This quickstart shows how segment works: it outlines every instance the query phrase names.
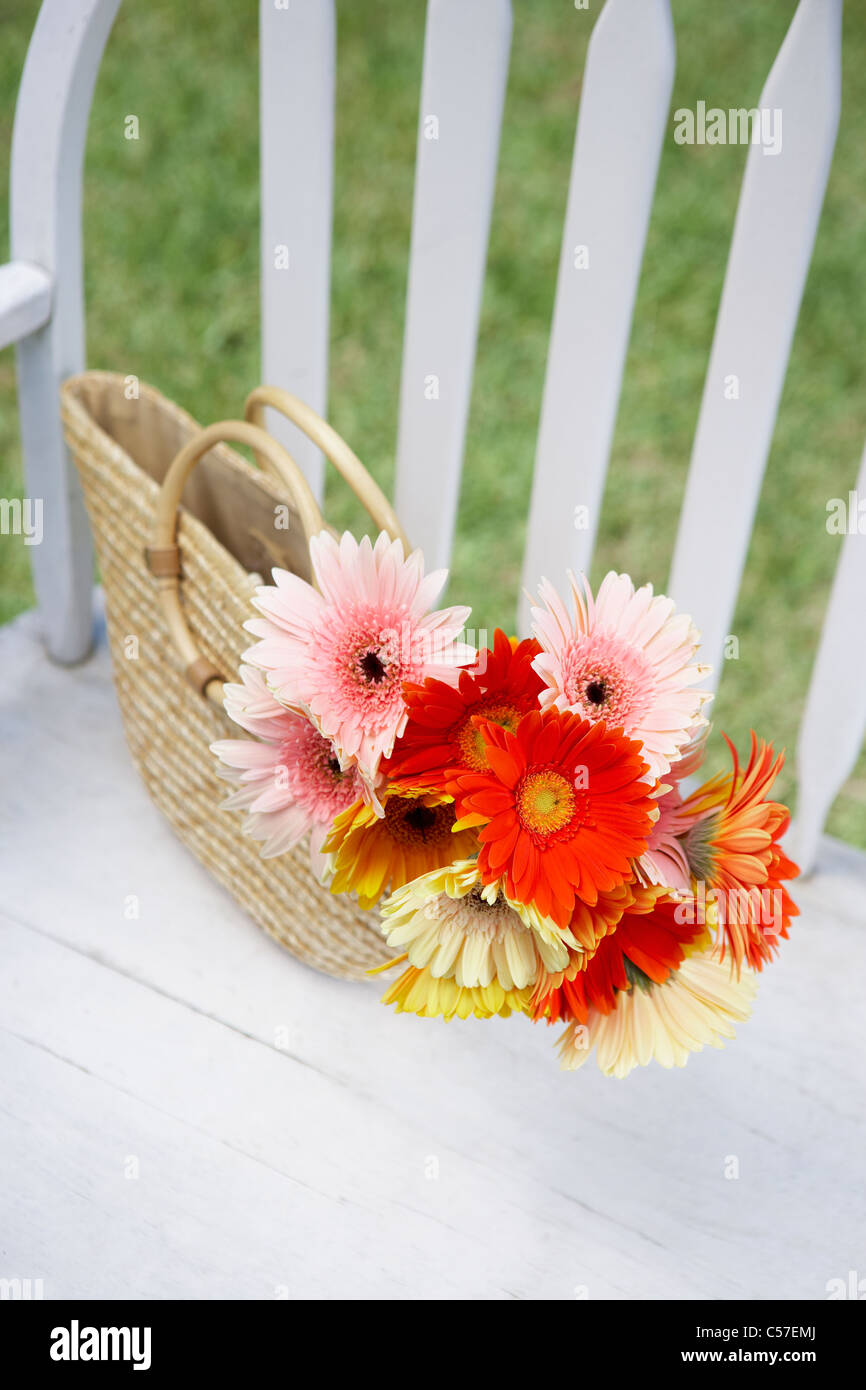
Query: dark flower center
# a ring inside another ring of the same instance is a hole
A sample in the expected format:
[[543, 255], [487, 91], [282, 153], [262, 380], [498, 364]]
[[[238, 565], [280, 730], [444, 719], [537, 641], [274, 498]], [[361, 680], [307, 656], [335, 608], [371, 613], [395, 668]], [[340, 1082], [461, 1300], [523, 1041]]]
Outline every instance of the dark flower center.
[[385, 677], [387, 672], [385, 666], [375, 651], [368, 651], [360, 660], [359, 665], [360, 669], [369, 684], [379, 684]]
[[435, 809], [422, 805], [418, 805], [411, 808], [405, 815], [405, 821], [413, 830], [423, 835], [436, 823], [439, 818]]
[[385, 825], [396, 843], [414, 848], [449, 844], [452, 838], [451, 829], [454, 823], [454, 809], [451, 803], [429, 806], [415, 800], [396, 796], [388, 798], [385, 804]]
[[586, 697], [592, 704], [600, 706], [604, 704], [607, 694], [606, 682], [601, 678], [597, 678], [590, 681], [586, 687]]
[[498, 901], [491, 903], [487, 898], [483, 897], [483, 885], [476, 882], [465, 899], [476, 909], [481, 912], [499, 912], [501, 906]]

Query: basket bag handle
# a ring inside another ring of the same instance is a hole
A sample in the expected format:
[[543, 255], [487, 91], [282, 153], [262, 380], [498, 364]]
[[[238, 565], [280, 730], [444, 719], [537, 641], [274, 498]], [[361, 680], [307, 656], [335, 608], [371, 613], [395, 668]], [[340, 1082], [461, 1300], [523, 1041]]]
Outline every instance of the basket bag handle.
[[212, 424], [193, 437], [177, 454], [168, 469], [158, 496], [152, 544], [146, 551], [146, 560], [159, 590], [159, 599], [171, 638], [184, 664], [185, 674], [190, 683], [220, 709], [223, 703], [223, 676], [200, 652], [191, 634], [180, 599], [181, 563], [176, 537], [179, 506], [186, 481], [201, 458], [218, 443], [225, 442], [246, 445], [253, 449], [262, 468], [285, 486], [295, 508], [307, 539], [323, 529], [324, 522], [316, 500], [303, 475], [291, 456], [265, 431], [247, 421], [231, 420]]
[[335, 467], [358, 498], [379, 530], [387, 532], [393, 539], [400, 539], [407, 554], [411, 548], [394, 510], [385, 495], [370, 475], [362, 462], [336, 431], [310, 407], [299, 398], [280, 388], [262, 385], [250, 392], [245, 404], [245, 418], [257, 426], [264, 427], [264, 411], [266, 406], [272, 407], [301, 429], [321, 450]]
[[377, 526], [402, 543], [408, 554], [409, 544], [391, 506], [360, 460], [339, 435], [305, 403], [280, 388], [261, 386], [250, 393], [245, 406], [246, 419], [219, 422], [206, 427], [179, 451], [166, 473], [157, 501], [152, 547], [146, 548], [146, 560], [159, 590], [159, 599], [171, 638], [183, 662], [186, 679], [215, 705], [222, 709], [224, 677], [198, 649], [190, 631], [180, 598], [181, 562], [176, 536], [179, 506], [186, 481], [199, 460], [220, 441], [251, 447], [260, 467], [284, 484], [296, 509], [307, 541], [326, 527], [321, 512], [306, 479], [290, 454], [262, 426], [265, 406], [271, 406], [295, 423], [326, 455], [358, 497]]

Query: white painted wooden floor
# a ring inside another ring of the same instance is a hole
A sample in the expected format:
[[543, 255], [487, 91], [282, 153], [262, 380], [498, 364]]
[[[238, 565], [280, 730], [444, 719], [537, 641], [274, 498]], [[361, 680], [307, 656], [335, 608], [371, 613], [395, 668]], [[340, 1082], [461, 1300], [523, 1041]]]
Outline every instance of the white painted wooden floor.
[[[174, 838], [141, 789], [126, 755], [104, 649], [77, 671], [54, 669], [43, 657], [30, 615], [0, 631], [2, 967], [0, 971], [0, 1277], [44, 1279], [45, 1297], [600, 1298], [824, 1297], [827, 1280], [866, 1270], [863, 1049], [866, 860], [837, 843], [825, 843], [824, 871], [798, 890], [805, 915], [763, 983], [753, 1018], [729, 1049], [695, 1055], [684, 1072], [640, 1071], [624, 1082], [606, 1081], [592, 1065], [577, 1075], [560, 1074], [552, 1047], [555, 1033], [518, 1020], [463, 1024], [397, 1018], [376, 1002], [380, 985], [345, 985], [310, 972], [261, 935]], [[130, 894], [140, 898], [140, 919], [123, 916]], [[723, 1176], [731, 1155], [739, 1158], [739, 1180]]]

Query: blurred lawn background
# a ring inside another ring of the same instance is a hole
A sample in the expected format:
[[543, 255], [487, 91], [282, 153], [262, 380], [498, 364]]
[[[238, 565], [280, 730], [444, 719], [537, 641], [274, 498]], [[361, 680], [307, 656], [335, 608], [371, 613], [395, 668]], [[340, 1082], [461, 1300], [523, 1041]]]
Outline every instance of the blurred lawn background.
[[[107, 47], [93, 105], [87, 154], [85, 232], [89, 364], [140, 375], [205, 421], [236, 414], [247, 390], [258, 381], [257, 3], [214, 5], [211, 0], [139, 0], [124, 4]], [[714, 718], [743, 748], [751, 725], [792, 749], [840, 541], [825, 532], [826, 501], [853, 488], [866, 429], [866, 7], [850, 3], [845, 14], [843, 116], [837, 149], [733, 631], [740, 640], [740, 660], [728, 662]], [[568, 0], [516, 0], [512, 57], [451, 592], [473, 605], [475, 626], [512, 623], [577, 106], [587, 40], [600, 3], [578, 12]], [[424, 18], [424, 0], [338, 0], [339, 54], [330, 417], [387, 488], [392, 477]], [[670, 119], [637, 306], [594, 572], [596, 581], [611, 565], [664, 588], [746, 152], [743, 147], [676, 146]], [[673, 106], [754, 106], [795, 7], [795, 0], [672, 1], [678, 48]], [[35, 0], [1, 0], [0, 37], [0, 259], [9, 254], [5, 222], [9, 148], [16, 88], [38, 6]], [[12, 350], [0, 354], [0, 496], [22, 494]], [[0, 622], [32, 603], [27, 553], [19, 537], [0, 537]], [[866, 848], [866, 757], [833, 809], [830, 831]], [[339, 524], [361, 525], [351, 505], [336, 487], [328, 496], [329, 517]], [[127, 114], [140, 118], [139, 141], [122, 138]], [[793, 790], [790, 763], [782, 790]], [[851, 640], [865, 640], [862, 619]]]

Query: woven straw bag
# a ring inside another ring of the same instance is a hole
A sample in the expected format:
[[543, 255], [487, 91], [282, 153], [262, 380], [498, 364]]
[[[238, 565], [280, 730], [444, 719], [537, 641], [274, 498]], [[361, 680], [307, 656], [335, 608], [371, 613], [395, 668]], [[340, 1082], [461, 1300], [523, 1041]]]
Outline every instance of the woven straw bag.
[[[261, 426], [266, 404], [294, 421], [336, 465], [380, 529], [406, 541], [390, 505], [351, 450], [308, 406], [277, 388], [259, 387], [247, 400], [244, 419], [203, 427], [164, 396], [142, 383], [135, 399], [127, 399], [126, 378], [110, 373], [90, 372], [69, 379], [61, 389], [61, 406], [66, 438], [81, 478], [101, 569], [115, 685], [131, 755], [152, 797], [181, 839], [261, 926], [300, 959], [324, 973], [354, 979], [388, 958], [375, 917], [317, 883], [305, 843], [274, 859], [261, 859], [258, 843], [242, 834], [241, 817], [220, 809], [227, 789], [208, 746], [216, 739], [241, 736], [223, 710], [222, 681], [235, 679], [249, 636], [243, 629], [254, 590], [275, 565], [310, 579], [308, 539], [324, 526], [316, 500], [290, 455]], [[223, 441], [251, 446], [259, 466], [255, 468]], [[276, 507], [288, 519], [288, 529], [275, 529]]]

